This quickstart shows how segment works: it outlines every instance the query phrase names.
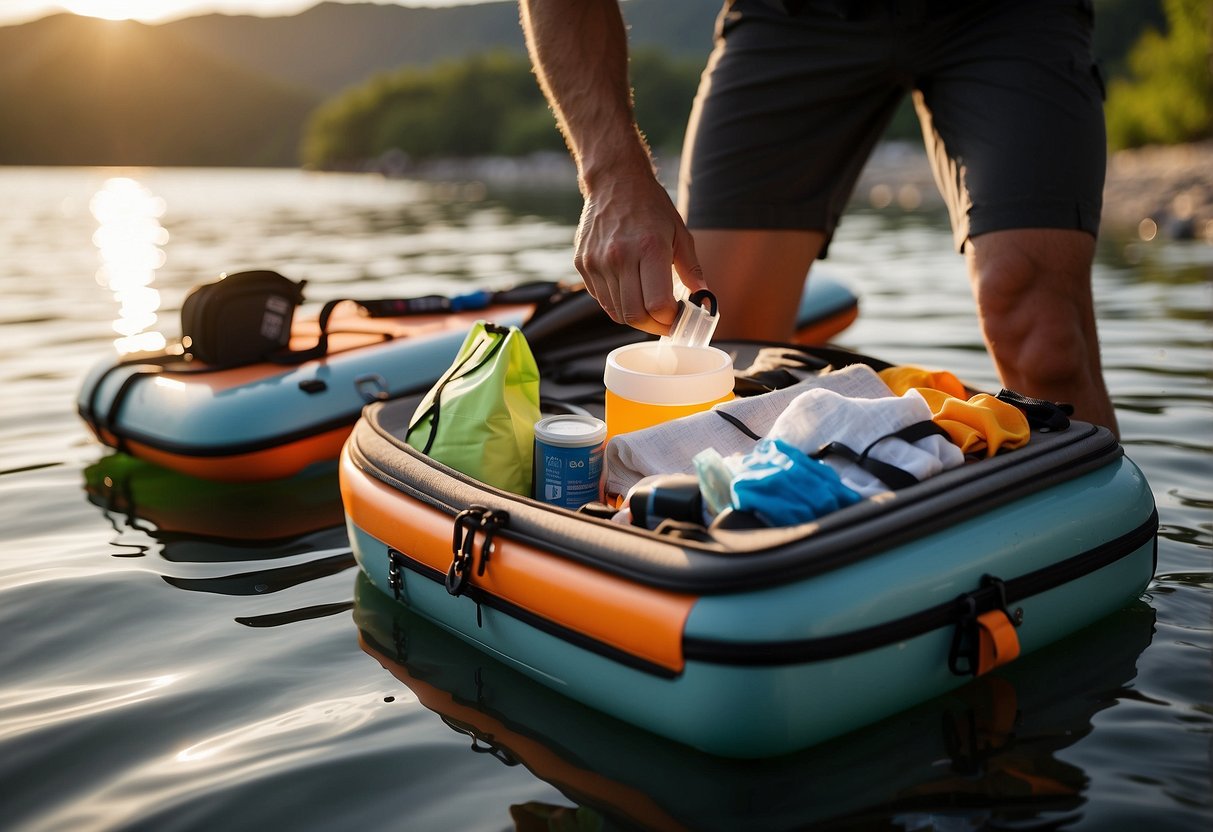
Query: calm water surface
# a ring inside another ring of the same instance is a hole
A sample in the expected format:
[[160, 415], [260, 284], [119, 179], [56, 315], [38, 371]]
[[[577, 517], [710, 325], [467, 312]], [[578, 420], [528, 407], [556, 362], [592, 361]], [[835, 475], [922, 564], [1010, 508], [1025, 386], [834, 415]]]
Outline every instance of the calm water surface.
[[[310, 307], [333, 296], [424, 293], [537, 279], [568, 279], [575, 194], [504, 195], [479, 187], [283, 171], [0, 169], [0, 385], [0, 634], [0, 825], [7, 829], [376, 829], [455, 830], [657, 828], [720, 829], [976, 829], [1201, 830], [1210, 828], [1211, 626], [1213, 599], [1213, 379], [1210, 324], [1213, 245], [1104, 239], [1095, 276], [1106, 369], [1127, 449], [1151, 482], [1162, 520], [1158, 574], [1140, 602], [1093, 628], [958, 692], [828, 745], [781, 760], [732, 764], [664, 743], [552, 696], [451, 641], [361, 586], [345, 538], [334, 476], [323, 474], [272, 487], [215, 487], [140, 466], [92, 442], [74, 412], [74, 396], [86, 369], [121, 343], [146, 344], [178, 335], [177, 314], [186, 290], [225, 271], [266, 266], [307, 281]], [[945, 224], [934, 215], [858, 212], [846, 218], [827, 266], [861, 295], [862, 317], [839, 341], [888, 359], [944, 367], [983, 387], [998, 384], [978, 337], [961, 260], [951, 253]]]

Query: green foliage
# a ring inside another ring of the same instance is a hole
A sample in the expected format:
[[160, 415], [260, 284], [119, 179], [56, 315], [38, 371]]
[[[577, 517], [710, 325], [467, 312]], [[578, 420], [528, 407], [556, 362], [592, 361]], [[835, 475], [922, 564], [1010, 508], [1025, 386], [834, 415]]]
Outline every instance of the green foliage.
[[1162, 8], [1162, 0], [1094, 0], [1095, 22], [1093, 49], [1102, 70], [1110, 77], [1119, 77], [1128, 75], [1127, 58], [1129, 51], [1146, 28], [1165, 28], [1166, 18]]
[[1131, 77], [1113, 80], [1109, 86], [1106, 112], [1110, 147], [1117, 149], [1154, 143], [1168, 144], [1208, 137], [1213, 133], [1213, 12], [1209, 0], [1165, 0], [1168, 30], [1165, 35], [1151, 28], [1143, 34], [1129, 53], [1128, 62]]
[[631, 54], [629, 71], [634, 87], [634, 105], [637, 121], [644, 131], [648, 141], [654, 149], [672, 152], [680, 151], [703, 63], [703, 59], [676, 59], [657, 49], [638, 49]]
[[[532, 152], [563, 149], [563, 142], [525, 56], [503, 51], [442, 63], [431, 69], [406, 68], [378, 76], [326, 102], [315, 113], [305, 130], [300, 152], [305, 165], [320, 168], [354, 167], [392, 150], [402, 151], [414, 160], [483, 155], [520, 155]], [[673, 60], [654, 50], [639, 50], [632, 60], [638, 118], [655, 148], [679, 147], [698, 78], [698, 61]]]

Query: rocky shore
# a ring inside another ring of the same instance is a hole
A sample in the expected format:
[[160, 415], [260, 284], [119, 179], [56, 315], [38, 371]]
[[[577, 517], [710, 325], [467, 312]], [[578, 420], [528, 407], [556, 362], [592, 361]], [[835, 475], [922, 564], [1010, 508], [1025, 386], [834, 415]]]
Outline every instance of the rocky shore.
[[[1142, 238], [1201, 239], [1213, 243], [1213, 140], [1172, 146], [1160, 146], [1120, 151], [1110, 156], [1104, 195], [1103, 222], [1105, 228], [1134, 233]], [[877, 148], [860, 178], [853, 198], [881, 208], [895, 203], [906, 209], [942, 204], [925, 153], [914, 144], [890, 143]]]
[[[1104, 198], [1103, 221], [1105, 228], [1136, 234], [1142, 238], [1200, 239], [1213, 243], [1213, 139], [1203, 142], [1120, 151], [1110, 156]], [[922, 146], [908, 142], [887, 142], [876, 149], [860, 177], [853, 198], [858, 204], [909, 211], [943, 206]], [[418, 165], [374, 166], [386, 174], [447, 181], [474, 179], [492, 185], [511, 187], [575, 187], [575, 175], [567, 154], [550, 153], [521, 158], [494, 158], [436, 161]], [[672, 187], [677, 175], [678, 158], [657, 159], [662, 178]]]
[[1155, 235], [1177, 239], [1202, 239], [1213, 244], [1213, 140], [1173, 146], [1149, 147], [1118, 152], [1110, 158], [1104, 197], [1104, 223], [1109, 226], [1136, 227], [1142, 239], [1152, 239]]

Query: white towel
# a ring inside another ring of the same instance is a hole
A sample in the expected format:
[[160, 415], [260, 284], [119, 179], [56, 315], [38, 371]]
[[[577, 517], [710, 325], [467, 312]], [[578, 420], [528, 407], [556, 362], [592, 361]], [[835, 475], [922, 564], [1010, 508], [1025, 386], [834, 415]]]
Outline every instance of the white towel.
[[[912, 388], [902, 396], [870, 399], [850, 398], [828, 389], [813, 389], [803, 393], [790, 403], [771, 428], [770, 436], [790, 443], [810, 456], [826, 443], [839, 442], [859, 454], [879, 438], [916, 423], [931, 420], [932, 413], [922, 396]], [[901, 469], [921, 481], [942, 471], [963, 464], [965, 455], [946, 436], [932, 435], [911, 443], [899, 438], [886, 439], [875, 446], [868, 456]], [[837, 472], [845, 485], [866, 498], [890, 490], [877, 477], [853, 463], [835, 455], [827, 455], [822, 459]]]
[[605, 455], [606, 479], [605, 491], [607, 495], [625, 494], [644, 476], [673, 473], [695, 474], [693, 456], [708, 448], [713, 448], [722, 456], [751, 451], [757, 441], [714, 411], [719, 410], [739, 420], [760, 437], [765, 436], [792, 401], [810, 389], [834, 390], [840, 396], [868, 399], [893, 396], [892, 392], [871, 368], [864, 365], [852, 365], [841, 370], [822, 373], [786, 388], [761, 395], [737, 399], [717, 405], [713, 410], [695, 414], [646, 429], [616, 436], [608, 444]]

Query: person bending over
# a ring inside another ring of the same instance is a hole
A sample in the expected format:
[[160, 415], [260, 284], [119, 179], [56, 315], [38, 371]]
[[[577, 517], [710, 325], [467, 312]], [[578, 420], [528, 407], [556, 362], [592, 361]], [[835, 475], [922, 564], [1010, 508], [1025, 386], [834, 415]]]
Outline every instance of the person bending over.
[[863, 166], [904, 95], [912, 94], [938, 185], [948, 205], [955, 245], [966, 259], [983, 335], [1004, 386], [1028, 395], [1073, 403], [1076, 417], [1117, 429], [1102, 375], [1091, 289], [1091, 268], [1101, 209], [1106, 157], [1101, 81], [1091, 53], [1093, 15], [1090, 0], [783, 0], [727, 0], [717, 20], [715, 46], [706, 65], [687, 129], [676, 207], [655, 173], [651, 155], [633, 115], [626, 32], [617, 0], [520, 0], [520, 15], [534, 69], [576, 163], [584, 204], [576, 237], [574, 261], [590, 292], [614, 320], [655, 334], [666, 333], [675, 313], [671, 267], [688, 290], [711, 287], [723, 311], [717, 337], [789, 340], [808, 268], [823, 256]]

